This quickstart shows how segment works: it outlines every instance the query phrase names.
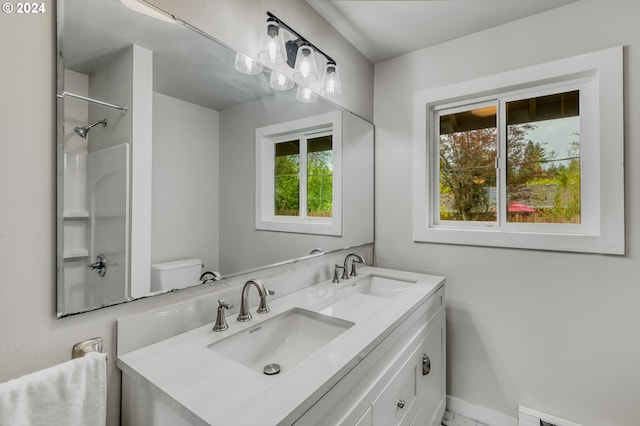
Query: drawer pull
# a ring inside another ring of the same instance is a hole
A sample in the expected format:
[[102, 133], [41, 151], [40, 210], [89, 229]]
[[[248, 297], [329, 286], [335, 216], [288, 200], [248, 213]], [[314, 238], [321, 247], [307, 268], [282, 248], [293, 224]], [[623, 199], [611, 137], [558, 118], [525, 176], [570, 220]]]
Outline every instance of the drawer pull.
[[397, 407], [401, 409], [403, 409], [405, 407], [406, 401], [404, 400], [398, 400], [397, 403]]
[[423, 354], [422, 365], [422, 372], [423, 376], [425, 376], [429, 374], [431, 369], [431, 363], [430, 359], [427, 354]]

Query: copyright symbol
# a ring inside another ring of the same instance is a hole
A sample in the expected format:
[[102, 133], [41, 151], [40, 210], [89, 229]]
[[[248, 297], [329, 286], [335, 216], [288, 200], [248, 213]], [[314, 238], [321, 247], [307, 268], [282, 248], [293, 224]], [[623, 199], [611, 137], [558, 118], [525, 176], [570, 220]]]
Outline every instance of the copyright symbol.
[[9, 3], [4, 3], [2, 6], [2, 10], [3, 12], [8, 14], [13, 12], [13, 4]]

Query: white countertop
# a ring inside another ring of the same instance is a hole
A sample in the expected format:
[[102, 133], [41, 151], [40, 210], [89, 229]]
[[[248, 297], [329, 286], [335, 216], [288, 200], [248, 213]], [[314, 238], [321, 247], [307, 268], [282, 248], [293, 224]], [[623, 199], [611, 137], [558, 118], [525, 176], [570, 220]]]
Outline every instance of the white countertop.
[[[264, 314], [255, 314], [255, 306], [251, 310], [254, 319], [243, 323], [235, 321], [235, 315], [228, 315], [229, 330], [214, 333], [209, 324], [120, 356], [116, 364], [124, 373], [148, 382], [205, 422], [211, 425], [269, 425], [290, 424], [316, 402], [400, 324], [415, 309], [437, 291], [444, 282], [442, 277], [371, 267], [360, 267], [359, 276], [335, 285], [330, 280], [315, 284], [288, 295], [268, 301], [271, 312]], [[302, 308], [356, 323], [311, 356], [289, 370], [274, 376], [261, 374], [207, 348], [212, 343], [273, 317], [294, 307]], [[347, 294], [348, 288], [358, 279], [371, 274], [417, 282], [392, 300], [357, 293]]]

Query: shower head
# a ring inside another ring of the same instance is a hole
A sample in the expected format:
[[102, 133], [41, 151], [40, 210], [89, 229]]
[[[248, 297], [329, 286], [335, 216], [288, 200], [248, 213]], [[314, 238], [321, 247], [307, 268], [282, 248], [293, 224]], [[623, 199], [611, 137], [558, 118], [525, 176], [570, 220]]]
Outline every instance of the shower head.
[[76, 134], [85, 139], [86, 139], [90, 129], [99, 124], [102, 124], [104, 128], [105, 127], [106, 127], [108, 122], [106, 118], [105, 119], [97, 121], [89, 125], [80, 127], [75, 127], [74, 130]]

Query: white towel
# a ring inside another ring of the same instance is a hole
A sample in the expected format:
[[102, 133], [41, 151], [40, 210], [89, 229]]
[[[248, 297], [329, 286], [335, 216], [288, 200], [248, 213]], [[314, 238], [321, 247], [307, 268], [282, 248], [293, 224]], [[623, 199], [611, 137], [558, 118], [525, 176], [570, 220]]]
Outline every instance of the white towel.
[[82, 426], [104, 426], [106, 422], [106, 354], [91, 352], [80, 358], [74, 359], [52, 367], [0, 384], [0, 426], [37, 426], [41, 425]]

